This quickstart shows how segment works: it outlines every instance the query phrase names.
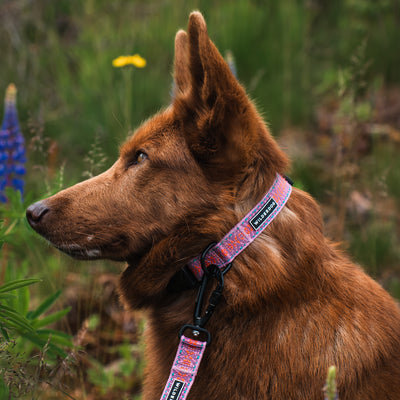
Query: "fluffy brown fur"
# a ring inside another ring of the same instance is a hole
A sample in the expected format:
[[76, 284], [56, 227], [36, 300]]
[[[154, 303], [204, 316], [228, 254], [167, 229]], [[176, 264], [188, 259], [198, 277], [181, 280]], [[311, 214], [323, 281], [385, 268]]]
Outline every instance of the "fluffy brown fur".
[[[178, 343], [177, 334], [182, 325], [192, 322], [195, 289], [172, 294], [166, 288], [174, 274], [211, 242], [220, 240], [261, 198], [269, 188], [277, 172], [283, 174], [288, 167], [288, 160], [271, 137], [263, 121], [208, 36], [205, 22], [200, 12], [190, 14], [188, 32], [178, 31], [175, 44], [175, 90], [173, 102], [168, 108], [145, 123], [121, 148], [120, 157], [108, 171], [29, 207], [27, 217], [33, 228], [66, 253], [81, 259], [106, 258], [127, 261], [128, 265], [120, 279], [121, 297], [130, 308], [148, 310], [146, 374], [143, 399], [158, 400], [169, 374]], [[205, 354], [189, 399], [210, 399], [321, 400], [325, 376], [330, 365], [338, 366], [338, 387], [341, 400], [400, 399], [400, 314], [398, 306], [384, 290], [323, 236], [322, 220], [318, 206], [309, 195], [295, 188], [286, 206], [261, 236], [235, 259], [232, 269], [227, 275], [223, 300], [207, 326], [213, 339]]]

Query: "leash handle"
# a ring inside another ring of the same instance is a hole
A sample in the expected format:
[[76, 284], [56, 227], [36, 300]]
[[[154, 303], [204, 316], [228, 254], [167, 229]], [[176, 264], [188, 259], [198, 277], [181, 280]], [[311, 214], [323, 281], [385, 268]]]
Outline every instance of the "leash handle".
[[206, 347], [207, 342], [199, 341], [192, 339], [182, 335], [173, 365], [168, 380], [161, 397], [160, 400], [185, 400], [193, 383]]

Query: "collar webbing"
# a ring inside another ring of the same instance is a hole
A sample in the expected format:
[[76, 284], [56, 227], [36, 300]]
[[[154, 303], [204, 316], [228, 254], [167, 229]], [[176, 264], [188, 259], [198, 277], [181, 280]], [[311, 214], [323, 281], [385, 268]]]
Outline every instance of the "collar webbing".
[[[218, 243], [208, 252], [205, 260], [207, 265], [215, 264], [220, 268], [222, 268], [232, 262], [238, 254], [244, 250], [247, 246], [253, 242], [272, 221], [285, 205], [290, 195], [292, 188], [291, 184], [281, 175], [277, 174], [276, 178], [270, 189], [256, 206]], [[187, 266], [197, 280], [201, 280], [204, 273], [200, 261], [200, 255], [189, 262]]]

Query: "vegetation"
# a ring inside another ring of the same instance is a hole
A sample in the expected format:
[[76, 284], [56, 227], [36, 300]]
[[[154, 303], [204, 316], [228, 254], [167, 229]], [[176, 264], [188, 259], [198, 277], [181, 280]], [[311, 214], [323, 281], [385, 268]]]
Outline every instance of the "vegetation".
[[[291, 175], [297, 186], [306, 189], [321, 203], [326, 220], [327, 234], [337, 241], [396, 297], [400, 298], [399, 208], [400, 204], [400, 54], [397, 43], [400, 32], [400, 6], [397, 0], [370, 1], [366, 0], [295, 0], [275, 1], [253, 0], [133, 1], [79, 0], [4, 0], [0, 5], [0, 45], [3, 56], [0, 63], [0, 94], [12, 81], [18, 89], [19, 126], [25, 138], [27, 162], [20, 171], [25, 184], [3, 192], [8, 200], [0, 205], [0, 398], [29, 398], [122, 399], [140, 392], [143, 346], [140, 338], [144, 322], [142, 314], [128, 315], [119, 303], [115, 292], [116, 278], [123, 266], [108, 262], [78, 263], [55, 251], [30, 230], [25, 221], [24, 211], [29, 204], [80, 180], [94, 175], [111, 165], [128, 133], [170, 101], [174, 35], [179, 28], [185, 28], [189, 12], [197, 8], [205, 14], [211, 36], [222, 52], [230, 51], [236, 62], [238, 78], [246, 87], [280, 143], [290, 153], [293, 163]], [[143, 69], [129, 65], [118, 69], [111, 63], [118, 57], [139, 54], [148, 62]]]

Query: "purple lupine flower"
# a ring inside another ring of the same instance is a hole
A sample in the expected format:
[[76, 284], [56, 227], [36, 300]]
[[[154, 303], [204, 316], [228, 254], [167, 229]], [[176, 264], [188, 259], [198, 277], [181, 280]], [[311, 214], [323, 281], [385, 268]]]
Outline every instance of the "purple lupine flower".
[[26, 161], [25, 142], [20, 130], [16, 106], [16, 96], [17, 90], [14, 84], [10, 84], [6, 89], [5, 102], [5, 110], [0, 132], [0, 202], [6, 203], [7, 199], [3, 190], [7, 187], [11, 187], [23, 194], [24, 186], [24, 180], [23, 178], [26, 173], [25, 165]]

